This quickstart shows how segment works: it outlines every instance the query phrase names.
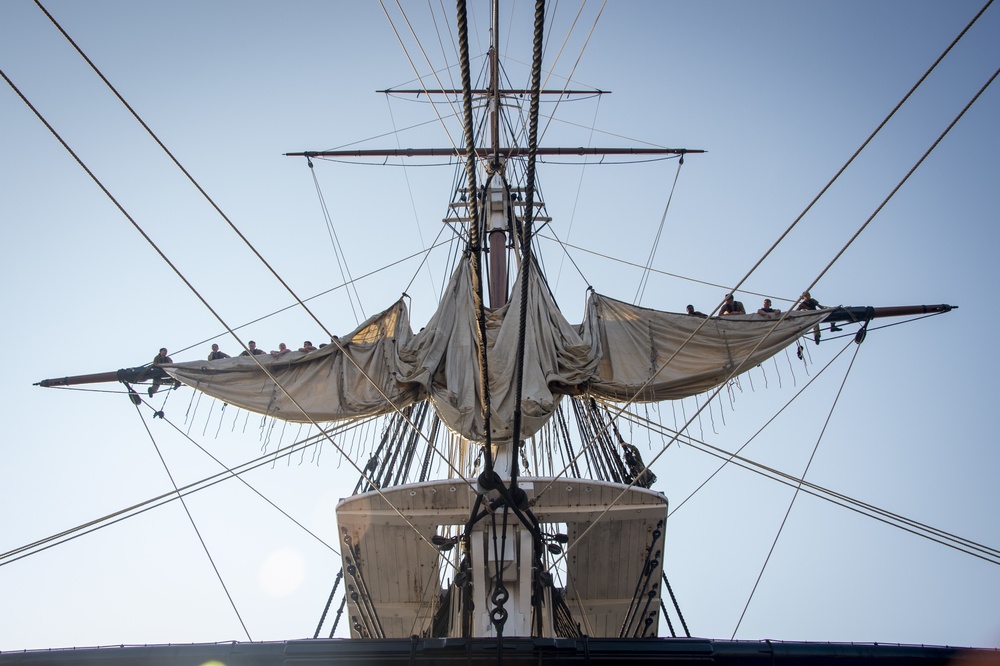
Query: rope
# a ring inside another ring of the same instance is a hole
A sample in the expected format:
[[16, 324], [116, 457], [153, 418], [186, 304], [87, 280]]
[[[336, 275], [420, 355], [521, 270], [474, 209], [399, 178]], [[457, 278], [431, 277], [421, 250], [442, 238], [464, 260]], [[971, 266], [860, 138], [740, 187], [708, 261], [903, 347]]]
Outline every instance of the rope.
[[[652, 533], [650, 543], [646, 549], [646, 555], [644, 564], [636, 583], [635, 589], [619, 633], [619, 638], [625, 638], [630, 631], [633, 624], [639, 617], [638, 608], [639, 602], [648, 592], [653, 593], [649, 588], [652, 578], [653, 571], [659, 563], [657, 558], [662, 554], [661, 550], [655, 551], [655, 557], [653, 550], [663, 533], [664, 521], [661, 519]], [[636, 637], [638, 627], [632, 632], [632, 637]]]
[[[807, 213], [874, 138], [957, 43], [988, 8], [993, 0], [989, 0], [984, 6], [897, 104], [855, 152], [791, 224], [729, 292], [736, 292], [801, 220]], [[911, 171], [886, 199], [891, 198], [902, 184], [958, 120], [1000, 72], [999, 69], [975, 96]], [[807, 290], [811, 289], [841, 255], [886, 203], [883, 203], [836, 256]]]
[[[710, 395], [704, 405], [700, 406], [684, 425], [681, 430], [675, 433], [646, 466], [643, 471], [649, 470], [656, 461], [665, 453], [666, 449], [686, 431], [691, 424], [711, 403], [728, 384], [728, 380], [718, 386]], [[567, 548], [563, 555], [564, 559], [573, 548], [625, 495], [637, 482], [633, 479], [590, 524], [579, 536], [576, 541]], [[749, 352], [744, 361], [734, 367], [728, 378], [731, 379], [744, 369], [743, 367], [765, 340], [763, 339]], [[699, 326], [682, 344], [678, 350], [662, 364], [658, 372], [668, 365], [676, 355], [708, 320], [706, 319]], [[549, 481], [545, 487], [537, 494], [532, 502], [536, 502], [566, 471], [565, 467], [559, 474]], [[614, 417], [621, 416], [633, 401], [626, 401], [615, 413]], [[596, 440], [591, 440], [583, 445], [581, 452], [577, 454], [577, 458], [592, 446]], [[772, 330], [790, 313], [785, 312], [780, 320], [776, 320]], [[644, 387], [640, 387], [634, 395], [640, 395]]]
[[[421, 245], [421, 247], [426, 247], [422, 232], [413, 192], [413, 188], [409, 178], [409, 170], [404, 163], [404, 159], [400, 158], [400, 163], [403, 167], [403, 173], [406, 183], [407, 191], [414, 217], [414, 225], [417, 230]], [[412, 285], [421, 269], [427, 266], [427, 275], [432, 288], [435, 281], [430, 266], [426, 265], [426, 261], [427, 253], [423, 260], [404, 291], [409, 291]], [[392, 107], [387, 94], [386, 99], [386, 104], [393, 127], [395, 128], [395, 119], [392, 111]], [[402, 149], [399, 139], [399, 133], [393, 132], [395, 140], [396, 138], [397, 149]], [[435, 240], [439, 238], [444, 231], [443, 227], [439, 228]]]
[[[273, 276], [295, 299], [298, 304], [324, 331], [328, 336], [333, 337], [318, 318], [305, 304], [264, 258], [256, 248], [243, 234], [187, 170], [181, 164], [172, 153], [104, 75], [38, 0], [35, 3], [125, 107], [143, 128], [206, 200], [269, 271]], [[176, 268], [160, 253], [163, 258], [176, 272]], [[83, 166], [81, 161], [70, 150], [71, 155]], [[102, 190], [110, 197], [110, 193], [101, 185]], [[151, 240], [140, 230], [144, 237], [152, 244]], [[112, 197], [113, 202], [124, 212], [125, 212]], [[69, 151], [69, 147], [60, 139], [65, 148]], [[87, 170], [88, 174], [97, 181], [95, 177]], [[40, 114], [31, 107], [34, 112], [41, 118]], [[4, 76], [13, 88], [13, 83]], [[45, 125], [55, 134], [50, 125]], [[27, 100], [21, 96], [27, 105]]]
[[[566, 78], [566, 83], [563, 89], [565, 91], [571, 83], [574, 74], [587, 48], [595, 30], [599, 20], [608, 1], [604, 0], [596, 16], [592, 25], [569, 74]], [[543, 137], [547, 132], [548, 128], [564, 96], [565, 95], [559, 95], [556, 102], [542, 135]], [[581, 4], [580, 12], [584, 6]], [[554, 61], [553, 67], [556, 65]]]
[[[861, 230], [863, 230], [863, 226], [862, 229], [857, 232], [860, 233]], [[958, 119], [956, 117], [956, 123]], [[869, 218], [869, 222], [871, 219], [872, 218]], [[970, 102], [970, 106], [971, 104], [973, 102]], [[841, 255], [838, 255], [838, 259], [839, 257]], [[994, 78], [996, 75], [995, 73]], [[990, 83], [986, 84], [989, 85], [989, 84]], [[874, 217], [874, 216], [875, 215], [871, 216]], [[857, 236], [856, 234], [855, 238]], [[985, 85], [984, 88], [985, 90]], [[914, 169], [916, 168], [915, 166]], [[904, 181], [905, 183], [905, 178]], [[900, 185], [902, 184], [901, 182]], [[894, 191], [893, 194], [895, 191], [894, 189]], [[810, 206], [812, 205], [811, 203]], [[877, 210], [876, 213], [878, 212]], [[867, 221], [866, 224], [867, 226]], [[831, 264], [832, 266], [832, 261]], [[686, 425], [685, 428], [686, 430]], [[488, 433], [488, 428], [487, 431]], [[6, 78], [5, 76], [4, 78]], [[973, 101], [975, 101], [974, 99]], [[968, 108], [967, 106], [966, 108]], [[960, 115], [959, 117], [961, 117]], [[890, 196], [892, 196], [891, 194]], [[984, 9], [985, 9], [985, 8], [984, 7]], [[950, 48], [950, 47], [949, 46], [949, 48]], [[992, 82], [992, 79], [991, 80]], [[977, 96], [978, 98], [978, 95]], [[897, 106], [897, 108], [898, 108], [898, 107]], [[963, 112], [964, 114], [964, 111]], [[954, 123], [953, 122], [953, 124], [954, 124]], [[949, 129], [950, 129], [950, 128], [949, 127]], [[942, 136], [942, 138], [943, 138], [943, 137]], [[940, 140], [940, 139], [939, 138], [939, 140]], [[936, 145], [936, 144], [935, 143], [935, 145]], [[933, 150], [933, 147], [932, 148]], [[859, 148], [859, 150], [860, 150], [860, 149]], [[928, 150], [928, 152], [929, 152], [929, 151]], [[853, 158], [852, 157], [852, 159], [853, 159]], [[919, 166], [919, 163], [918, 164]], [[845, 164], [845, 166], [846, 166], [846, 165]], [[911, 172], [912, 174], [912, 171]], [[838, 175], [839, 175], [839, 174], [838, 173]], [[474, 176], [473, 177], [474, 179]], [[908, 176], [907, 175], [907, 177], [908, 177]], [[897, 188], [898, 190], [898, 187]], [[822, 193], [821, 192], [821, 194], [822, 194]], [[818, 197], [817, 196], [817, 198], [818, 198]], [[880, 206], [880, 208], [881, 208], [881, 207]], [[529, 208], [529, 210], [530, 210], [530, 209]], [[807, 210], [808, 210], [808, 209], [807, 208]], [[787, 233], [787, 232], [786, 231], [786, 233]], [[779, 240], [780, 242], [780, 239]], [[852, 240], [853, 240], [853, 239], [852, 238]], [[846, 249], [846, 248], [845, 247], [845, 249]], [[843, 251], [842, 250], [842, 252], [843, 252]], [[765, 256], [766, 256], [766, 255], [765, 254]], [[835, 258], [835, 260], [836, 260], [836, 259]], [[169, 262], [168, 261], [168, 263], [169, 263]], [[756, 266], [755, 267], [756, 269]], [[751, 270], [751, 272], [752, 272], [752, 271]], [[825, 271], [824, 270], [824, 272], [825, 272]], [[308, 311], [308, 310], [307, 309], [307, 311]], [[699, 409], [699, 411], [700, 411], [700, 410]]]
[[652, 245], [650, 251], [634, 300], [634, 304], [638, 305], [644, 293], [648, 280], [654, 257], [660, 242], [666, 218], [679, 178], [681, 168], [684, 164], [683, 153], [679, 160], [672, 186]]
[[[451, 243], [450, 240], [436, 242], [429, 248], [403, 257], [372, 271], [361, 275], [347, 283], [343, 283], [312, 295], [303, 300], [308, 302], [329, 294], [339, 289], [352, 287], [356, 283], [378, 274], [404, 262], [417, 257], [423, 256], [425, 261], [430, 251]], [[237, 331], [258, 323], [296, 307], [298, 303], [294, 303], [252, 320], [233, 326], [232, 330]], [[180, 349], [176, 353], [181, 353], [200, 346], [217, 338], [221, 334], [218, 333]], [[439, 230], [438, 239], [444, 230]]]
[[[168, 503], [177, 499], [174, 493], [165, 493], [99, 518], [88, 521], [77, 526], [4, 553], [0, 553], [0, 567], [28, 556], [117, 523]], [[239, 477], [243, 474], [272, 462], [272, 456], [266, 454], [242, 464], [239, 469], [228, 469], [184, 486], [179, 489], [183, 496], [204, 490], [224, 481]], [[280, 455], [289, 457], [294, 451], [298, 443], [288, 446]], [[338, 551], [316, 536], [318, 541], [339, 555]], [[175, 430], [183, 435], [183, 431], [175, 424], [165, 419]], [[352, 425], [343, 429], [356, 427]]]
[[[883, 120], [799, 215], [750, 269], [738, 283], [729, 292], [735, 292], [744, 283], [776, 248], [844, 172], [848, 167], [868, 145], [909, 98], [964, 35], [980, 17], [993, 0], [988, 0], [982, 9], [958, 35], [924, 74], [911, 88]], [[847, 245], [806, 290], [810, 292], [812, 288], [846, 249]], [[860, 233], [872, 218], [869, 218], [858, 232]], [[857, 236], [857, 234], [847, 243], [848, 247]], [[981, 94], [982, 90], [974, 97], [973, 102]], [[965, 113], [964, 109], [959, 117]], [[923, 161], [922, 157], [918, 164]], [[898, 186], [890, 196], [897, 190]], [[937, 141], [932, 148], [937, 145]], [[909, 173], [904, 180], [909, 177]]]
[[468, 251], [470, 262], [470, 274], [473, 290], [473, 297], [477, 327], [477, 346], [479, 354], [480, 370], [481, 412], [484, 425], [484, 440], [483, 450], [486, 469], [484, 475], [493, 476], [493, 462], [490, 419], [491, 406], [488, 374], [487, 341], [480, 262], [481, 255], [479, 196], [476, 180], [476, 167], [468, 38], [467, 8], [464, 0], [457, 0], [457, 23], [459, 35], [461, 74], [463, 93], [463, 113], [467, 155], [466, 160], [470, 217]]
[[[419, 72], [390, 16], [383, 0], [379, 3], [401, 48], [420, 84], [420, 86], [426, 93], [427, 87], [424, 83], [422, 77]], [[451, 136], [447, 125], [437, 109], [437, 105], [433, 103], [432, 107], [449, 141], [457, 151], [458, 146]], [[426, 60], [426, 54], [420, 44], [420, 40], [416, 36], [403, 9], [397, 0], [397, 7], [401, 13], [411, 32]], [[439, 88], [444, 88], [440, 81], [434, 72]], [[452, 115], [458, 118], [458, 113], [452, 106]], [[466, 49], [467, 47], [467, 37], [466, 39]], [[450, 100], [448, 105], [451, 106]]]
[[[578, 180], [572, 208], [570, 212], [566, 233], [567, 239], [571, 236], [575, 220], [577, 208], [579, 204], [585, 175], [590, 164], [589, 155], [584, 157], [580, 171], [580, 175]], [[569, 258], [574, 267], [587, 284], [590, 284], [583, 275], [580, 269], [569, 255], [564, 249], [563, 253], [560, 257], [559, 267], [556, 273], [555, 288], [558, 288], [561, 278], [562, 270], [566, 259]], [[600, 108], [600, 97], [598, 97], [593, 118], [589, 129], [587, 145], [588, 148], [593, 147], [593, 137], [597, 120], [597, 116]]]
[[352, 601], [357, 605], [370, 632], [376, 638], [385, 638], [385, 634], [371, 598], [368, 586], [360, 569], [358, 554], [359, 545], [351, 544], [351, 536], [345, 536], [344, 540], [347, 544], [348, 555], [345, 559], [346, 570], [358, 586], [351, 596]]
[[347, 594], [343, 597], [339, 608], [329, 635], [329, 638], [333, 638], [343, 613], [344, 607], [345, 609], [347, 598]]
[[229, 602], [249, 641], [253, 641], [248, 629], [240, 614], [235, 602], [206, 544], [187, 504], [182, 495], [162, 453], [140, 410], [139, 405], [134, 405], [137, 413], [149, 438], [174, 489], [174, 494], [180, 501], [195, 533]]
[[[16, 86], [1, 69], [0, 74], [12, 89], [20, 96], [23, 101], [62, 145], [112, 202], [161, 258], [175, 273], [201, 302], [206, 308], [226, 329], [240, 344], [246, 348], [242, 341], [235, 332], [192, 284], [169, 259], [151, 238], [125, 209], [96, 176], [77, 155], [31, 103], [27, 99]], [[317, 422], [302, 408], [294, 398], [273, 375], [267, 367], [263, 366], [255, 356], [251, 356], [261, 369], [275, 385], [289, 400], [309, 421], [314, 426], [322, 433], [324, 432]], [[430, 547], [434, 547], [430, 543], [399, 509], [383, 495], [383, 498], [389, 505], [421, 538]], [[389, 404], [398, 409], [381, 391], [378, 386], [355, 361], [345, 354], [348, 359], [352, 361], [361, 373], [372, 382], [372, 385], [376, 387]], [[309, 310], [293, 292], [289, 290], [306, 312], [313, 314]], [[344, 350], [335, 337], [331, 335], [332, 343], [336, 346], [343, 352]], [[339, 452], [344, 453], [337, 443], [328, 437], [328, 440]], [[357, 469], [359, 473], [363, 473], [354, 461], [348, 458], [348, 462]], [[240, 233], [230, 221], [230, 224], [238, 234]], [[455, 470], [459, 477], [464, 479], [459, 471]], [[197, 188], [202, 190], [193, 179]], [[221, 211], [219, 211], [228, 222], [228, 220]], [[327, 329], [320, 324], [324, 331]], [[138, 122], [142, 123], [141, 118]], [[184, 169], [178, 164], [179, 168]]]
[[356, 299], [363, 319], [368, 319], [366, 315], [348, 266], [346, 257], [343, 253], [332, 219], [331, 215], [314, 169], [312, 161], [307, 158], [307, 162], [324, 220], [336, 261], [341, 274], [341, 279], [346, 283], [350, 283], [351, 287], [347, 292], [350, 306], [355, 319], [355, 324], [361, 324], [354, 304]]
[[[736, 457], [759, 435], [772, 423], [799, 397], [847, 350], [850, 346], [845, 346], [829, 360], [825, 366], [800, 389], [776, 412], [745, 442], [736, 450], [731, 459]], [[670, 510], [668, 517], [678, 510], [698, 492], [726, 466], [728, 461], [721, 465], [700, 484], [683, 500]]]
[[[553, 228], [551, 236], [539, 233], [535, 236], [551, 241], [557, 244], [574, 265], [582, 279], [589, 284], [589, 281], [573, 260], [566, 248], [572, 249], [616, 263], [646, 271], [650, 273], [673, 278], [705, 286], [721, 289], [728, 289], [727, 285], [720, 284], [665, 271], [615, 257], [561, 240]], [[795, 300], [753, 291], [741, 290], [741, 293], [775, 299], [794, 304]]]
[[[734, 639], [740, 625], [745, 616], [754, 595], [774, 551], [785, 526], [793, 506], [802, 488], [801, 480], [790, 500], [784, 516], [778, 529], [742, 612], [730, 639]], [[829, 410], [823, 426], [801, 476], [803, 482], [806, 476], [834, 412], [837, 403], [842, 393], [861, 347], [860, 344], [855, 346], [854, 354], [846, 371], [834, 400]]]
[[[661, 570], [661, 574], [663, 582], [667, 589], [673, 604], [687, 637], [691, 637], [691, 635], [679, 606], [671, 586], [663, 570]], [[666, 615], [666, 611], [664, 608], [664, 612]]]
[[667, 624], [671, 637], [677, 638], [677, 635], [672, 622], [668, 613], [665, 604], [661, 595], [660, 602], [660, 606], [663, 618], [664, 618]]
[[521, 263], [518, 343], [516, 356], [514, 404], [511, 449], [511, 489], [517, 486], [518, 465], [517, 452], [522, 444], [521, 433], [524, 360], [526, 337], [528, 299], [532, 260], [531, 243], [533, 216], [534, 189], [538, 136], [538, 112], [540, 97], [540, 84], [545, 5], [544, 0], [536, 0], [532, 64], [531, 73], [531, 94], [529, 120], [528, 160], [526, 182], [526, 202], [521, 239], [522, 259]]
[[[39, 2], [35, 0], [36, 4], [72, 45], [82, 57], [189, 180], [284, 287], [330, 338], [332, 343], [342, 352], [346, 352], [338, 341], [278, 274], [180, 163], [118, 92], [110, 82]], [[193, 285], [167, 257], [150, 237], [76, 154], [7, 76], [1, 69], [0, 74], [31, 110], [115, 205], [125, 217], [209, 311], [246, 350], [244, 343]], [[254, 354], [250, 356], [258, 366], [317, 430], [324, 431], [274, 377], [269, 370], [261, 364]], [[387, 397], [378, 385], [356, 361], [345, 353], [347, 358], [397, 412], [399, 408]], [[419, 530], [390, 502], [389, 504], [419, 535]], [[329, 442], [343, 454], [339, 446], [330, 438]], [[352, 459], [348, 458], [349, 463], [361, 472]], [[422, 534], [421, 537], [429, 546], [433, 547]], [[460, 472], [456, 469], [458, 476], [463, 478]]]
[[810, 291], [815, 285], [832, 267], [853, 243], [882, 209], [957, 123], [1000, 74], [1000, 68], [998, 68], [969, 101], [947, 127], [917, 161], [860, 227], [809, 286], [805, 291]]
[[[971, 106], [1000, 73], [1000, 69], [998, 69], [974, 96], [938, 138], [933, 143], [917, 162], [903, 178], [899, 183], [866, 221], [865, 221], [854, 235], [810, 284], [806, 291], [811, 290], [812, 288], [842, 255], [846, 250], [867, 226], [892, 196], [896, 193], [909, 177], [943, 139], [951, 129]], [[736, 290], [742, 282], [749, 278], [749, 276], [760, 264], [784, 237], [786, 236], [805, 213], [805, 211], [797, 219], [775, 243], [761, 258], [736, 286], [732, 291]], [[679, 352], [697, 333], [701, 328], [707, 324], [708, 319], [705, 319], [688, 337], [681, 345], [659, 368], [658, 372], [667, 366]], [[763, 342], [763, 338], [754, 349], [749, 353], [744, 361], [735, 367], [730, 375], [730, 379], [741, 372], [748, 359], [752, 357], [752, 356]], [[663, 453], [672, 441], [675, 441], [676, 437], [666, 444], [647, 466], [648, 469]], [[782, 317], [776, 321], [772, 329], [789, 316], [791, 309], [782, 314]], [[724, 385], [723, 383], [709, 397], [707, 404], [719, 393]], [[536, 499], [542, 495], [557, 479], [559, 477], [555, 477], [536, 497]], [[592, 524], [594, 524], [610, 510], [609, 506]], [[633, 401], [631, 400], [626, 402], [618, 412], [619, 414]], [[692, 419], [696, 416], [698, 416], [705, 407], [703, 406], [698, 409]], [[627, 487], [615, 500], [616, 502], [623, 496], [628, 489]], [[690, 419], [681, 431], [686, 430], [692, 421]], [[643, 388], [642, 386], [636, 393], [636, 395], [640, 395]], [[825, 189], [817, 197], [821, 196], [829, 186], [829, 183]], [[843, 172], [847, 165], [838, 173], [838, 175]], [[721, 306], [721, 302], [716, 308], [716, 311]], [[628, 485], [630, 489], [632, 484]], [[587, 530], [583, 531], [585, 535]], [[872, 140], [870, 136], [869, 141]], [[855, 156], [858, 155], [856, 151]], [[589, 442], [586, 446], [589, 446]], [[860, 152], [860, 147], [858, 152]], [[850, 159], [848, 163], [850, 164]]]
[[337, 575], [332, 589], [326, 604], [323, 610], [317, 627], [313, 637], [314, 639], [318, 637], [326, 618], [328, 612], [331, 605], [337, 589], [343, 577], [343, 568], [341, 568]]
[[[838, 492], [816, 485], [734, 453], [725, 450], [689, 436], [685, 436], [687, 444], [695, 450], [726, 460], [730, 463], [784, 485], [794, 487], [801, 483], [805, 493], [877, 521], [993, 564], [1000, 565], [1000, 549], [987, 546], [857, 500]], [[635, 417], [634, 422], [662, 435], [676, 434], [653, 422]]]

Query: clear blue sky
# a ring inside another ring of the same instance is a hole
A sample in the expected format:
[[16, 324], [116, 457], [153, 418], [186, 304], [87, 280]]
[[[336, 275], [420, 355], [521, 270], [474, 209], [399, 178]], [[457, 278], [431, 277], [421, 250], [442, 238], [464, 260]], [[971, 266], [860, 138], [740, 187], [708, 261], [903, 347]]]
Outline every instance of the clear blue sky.
[[[648, 143], [710, 151], [688, 159], [680, 174], [653, 266], [700, 283], [654, 273], [641, 298], [643, 306], [680, 312], [689, 301], [707, 312], [754, 264], [978, 11], [979, 1], [786, 2], [610, 2], [575, 66], [600, 5], [588, 2], [548, 85], [558, 88], [575, 65], [574, 83], [614, 91], [603, 99], [561, 105], [544, 143], [576, 146]], [[797, 477], [819, 439], [808, 480], [990, 547], [1000, 547], [995, 333], [1000, 327], [995, 294], [1000, 227], [1000, 91], [994, 83], [812, 291], [827, 305], [958, 304], [952, 314], [872, 332], [861, 348], [821, 440], [820, 436], [853, 348], [744, 451], [746, 456]], [[212, 339], [233, 353], [236, 344], [6, 85], [0, 96], [0, 195], [5, 313], [0, 342], [7, 355], [0, 396], [7, 407], [0, 470], [0, 553], [8, 551], [171, 490], [161, 455], [178, 485], [216, 473], [218, 466], [162, 420], [142, 422], [122, 393], [45, 390], [31, 385], [40, 379], [142, 365], [165, 345], [178, 361], [204, 357]], [[307, 297], [343, 283], [307, 166], [281, 153], [364, 142], [361, 147], [447, 147], [452, 143], [427, 104], [385, 99], [374, 90], [410, 82], [414, 73], [378, 3], [47, 1], [46, 7], [294, 290]], [[1000, 567], [809, 497], [798, 497], [736, 637], [1000, 646]], [[231, 326], [249, 322], [290, 304], [291, 299], [168, 161], [31, 1], [0, 2], [0, 66]], [[24, 559], [0, 565], [0, 649], [247, 639], [182, 507], [175, 502]], [[740, 299], [755, 309], [765, 293], [781, 308], [814, 280], [1000, 64], [1000, 8], [992, 6], [875, 141], [746, 283]], [[240, 484], [228, 481], [191, 497], [187, 505], [254, 641], [311, 636], [339, 566], [339, 558]], [[791, 499], [790, 489], [729, 467], [669, 518], [665, 567], [694, 635], [730, 638]], [[353, 276], [365, 275], [425, 247], [438, 234], [454, 182], [451, 168], [398, 168], [320, 163], [315, 169]], [[540, 180], [555, 232], [575, 245], [625, 262], [645, 263], [677, 170], [675, 161], [626, 166], [541, 165]], [[842, 339], [809, 346], [809, 369], [785, 361], [753, 371], [694, 432], [723, 449], [738, 448], [847, 342]], [[269, 465], [246, 476], [259, 491], [329, 543], [337, 541], [333, 508], [357, 477], [329, 446], [318, 456]], [[184, 390], [171, 393], [164, 408], [169, 420], [229, 466], [294, 439], [297, 426], [260, 433], [260, 418], [227, 413]], [[421, 271], [412, 259], [359, 281], [362, 314], [340, 289], [313, 302], [326, 327], [341, 334], [408, 291], [416, 328], [428, 319], [444, 268]], [[578, 250], [573, 255], [583, 276], [543, 241], [547, 272], [568, 319], [579, 321], [587, 287], [633, 301], [641, 275], [634, 267]], [[711, 473], [715, 463], [690, 447], [674, 447], [657, 463], [658, 486], [677, 506]], [[266, 349], [323, 339], [319, 326], [295, 309], [244, 329]], [[524, 85], [530, 54], [531, 5], [521, 1], [502, 10], [515, 24], [503, 36], [513, 85]], [[436, 67], [443, 52], [425, 2], [404, 2], [403, 7]], [[547, 66], [561, 47], [578, 4], [561, 2], [546, 50]], [[389, 11], [422, 75], [429, 70], [395, 5]], [[667, 425], [696, 408], [692, 401], [649, 412]], [[476, 6], [473, 53], [484, 52], [486, 15]], [[661, 442], [633, 429], [626, 436], [653, 453]], [[341, 442], [352, 452], [378, 434], [364, 431]], [[392, 130], [434, 121], [397, 137]], [[442, 43], [452, 41], [439, 17]]]

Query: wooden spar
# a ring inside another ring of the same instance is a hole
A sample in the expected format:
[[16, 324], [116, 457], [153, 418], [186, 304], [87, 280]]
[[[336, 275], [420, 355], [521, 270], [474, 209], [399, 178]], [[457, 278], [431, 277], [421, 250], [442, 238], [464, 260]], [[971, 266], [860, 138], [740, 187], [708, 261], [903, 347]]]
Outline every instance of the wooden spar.
[[[440, 94], [449, 95], [460, 95], [464, 92], [459, 89], [386, 89], [375, 91], [381, 94], [406, 94], [419, 95], [423, 94], [430, 95]], [[544, 95], [574, 96], [579, 95], [597, 95], [610, 94], [612, 91], [594, 89], [590, 90], [543, 90], [538, 93]], [[530, 89], [501, 89], [496, 92], [501, 96], [522, 95], [531, 95]], [[494, 90], [490, 89], [472, 89], [472, 95], [492, 95]]]
[[[500, 180], [502, 185], [491, 181], [488, 210], [483, 220], [488, 240], [490, 307], [497, 308], [507, 304], [507, 234], [510, 230], [506, 208], [510, 203], [510, 188], [501, 155], [495, 148], [501, 145], [501, 94], [499, 74], [500, 27], [498, 14], [499, 6], [495, 1], [492, 5], [492, 41], [489, 55], [490, 63], [489, 117], [490, 133], [491, 158], [487, 170]], [[500, 193], [500, 209], [496, 210], [493, 201], [494, 193]]]
[[[937, 305], [924, 305], [877, 307], [865, 306], [844, 306], [833, 309], [822, 322], [861, 322], [878, 318], [906, 316], [915, 316], [948, 312], [958, 308], [958, 306], [939, 304]], [[36, 386], [53, 387], [112, 382], [135, 383], [157, 379], [165, 380], [164, 385], [175, 381], [164, 370], [156, 366], [143, 366], [107, 372], [47, 379], [35, 383]]]
[[905, 316], [913, 316], [948, 312], [959, 307], [945, 304], [933, 305], [894, 306], [884, 307], [858, 306], [846, 306], [835, 308], [822, 322], [845, 322], [864, 321], [877, 318]]
[[[283, 155], [295, 157], [465, 157], [467, 153], [464, 147], [449, 148], [341, 150], [292, 152]], [[694, 149], [660, 148], [549, 148], [539, 147], [536, 152], [540, 156], [628, 155], [674, 155], [703, 154], [706, 150]], [[500, 156], [505, 158], [527, 156], [529, 149], [525, 146], [515, 146], [496, 149]], [[484, 158], [494, 154], [494, 148], [475, 148], [477, 157]]]
[[163, 385], [174, 382], [164, 370], [156, 366], [141, 366], [143, 367], [126, 368], [107, 372], [47, 379], [35, 383], [36, 386], [51, 387], [113, 382], [134, 383], [156, 379], [164, 380]]

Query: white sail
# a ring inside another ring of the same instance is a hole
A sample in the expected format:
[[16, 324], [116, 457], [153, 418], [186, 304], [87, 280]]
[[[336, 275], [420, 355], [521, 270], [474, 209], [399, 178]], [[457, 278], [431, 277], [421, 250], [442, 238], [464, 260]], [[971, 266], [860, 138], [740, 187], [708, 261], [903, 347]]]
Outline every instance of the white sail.
[[591, 379], [588, 389], [593, 396], [616, 401], [648, 402], [680, 399], [710, 390], [731, 377], [746, 371], [770, 358], [828, 315], [830, 310], [788, 312], [784, 320], [756, 314], [708, 318], [656, 311], [593, 294], [588, 305], [583, 336], [600, 342], [598, 353], [600, 364], [597, 376]]
[[[424, 329], [414, 335], [403, 299], [367, 321], [347, 336], [314, 352], [291, 352], [276, 359], [269, 355], [175, 364], [163, 367], [172, 377], [229, 404], [291, 422], [327, 422], [389, 413], [428, 398], [449, 428], [471, 442], [485, 440], [481, 411], [477, 332], [469, 265], [463, 261], [455, 272], [437, 310]], [[783, 322], [754, 315], [705, 319], [641, 308], [595, 294], [589, 299], [582, 325], [570, 325], [558, 309], [537, 271], [531, 273], [526, 314], [521, 437], [528, 438], [548, 421], [562, 396], [588, 393], [597, 398], [616, 401], [654, 401], [678, 399], [703, 392], [768, 359], [826, 316], [826, 311], [790, 313]], [[509, 441], [515, 398], [514, 382], [519, 332], [520, 288], [515, 284], [510, 304], [487, 312], [487, 339], [492, 439]]]

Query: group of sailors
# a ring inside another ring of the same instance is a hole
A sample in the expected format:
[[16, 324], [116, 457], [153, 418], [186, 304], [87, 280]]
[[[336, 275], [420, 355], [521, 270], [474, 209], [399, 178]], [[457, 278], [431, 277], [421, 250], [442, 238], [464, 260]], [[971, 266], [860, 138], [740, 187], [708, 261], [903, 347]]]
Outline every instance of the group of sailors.
[[[719, 316], [743, 315], [747, 314], [743, 303], [734, 299], [734, 295], [730, 293], [725, 295], [724, 301], [719, 312]], [[812, 297], [809, 291], [804, 291], [796, 310], [801, 311], [815, 311], [823, 308], [816, 299]], [[773, 318], [781, 315], [781, 309], [773, 308], [771, 299], [765, 297], [762, 307], [757, 310], [756, 313], [767, 318]], [[689, 304], [686, 308], [686, 314], [690, 316], [706, 318], [705, 314], [694, 309], [693, 305]], [[813, 335], [814, 341], [818, 346], [821, 337], [819, 323], [813, 327]], [[831, 321], [830, 332], [836, 332], [842, 330]], [[801, 346], [799, 351], [801, 355]]]
[[[747, 314], [743, 303], [734, 299], [734, 295], [730, 293], [726, 295], [719, 316], [743, 315]], [[817, 310], [824, 307], [806, 291], [802, 295], [797, 310]], [[757, 314], [770, 318], [780, 315], [781, 309], [773, 308], [771, 299], [765, 297], [762, 307], [757, 310]], [[151, 365], [156, 366], [173, 363], [166, 348], [160, 348]], [[246, 348], [238, 356], [265, 355], [269, 352], [258, 348], [255, 341], [249, 340]], [[218, 344], [212, 344], [207, 360], [212, 361], [231, 358], [227, 353], [221, 351]], [[269, 353], [272, 357], [279, 358], [292, 351], [282, 341], [277, 348]], [[317, 347], [307, 339], [297, 351], [302, 352], [312, 352], [327, 345], [323, 344]], [[696, 310], [693, 305], [688, 304], [685, 311], [688, 316], [707, 318], [706, 314]], [[157, 377], [148, 391], [150, 398], [157, 391], [162, 383]], [[814, 339], [818, 345], [820, 337], [818, 324], [814, 330]], [[831, 330], [840, 330], [834, 328], [831, 324]]]
[[[742, 302], [735, 300], [733, 293], [725, 294], [724, 301], [719, 312], [719, 316], [743, 315], [748, 314]], [[811, 297], [810, 293], [807, 291], [802, 293], [801, 300], [796, 310], [817, 310], [822, 308], [818, 301]], [[781, 314], [781, 309], [773, 308], [771, 299], [765, 297], [762, 307], [757, 310], [757, 314], [770, 318]], [[689, 303], [686, 307], [686, 315], [691, 316], [706, 318], [705, 314], [697, 310]]]
[[[247, 344], [247, 349], [242, 352], [238, 356], [265, 355], [269, 354], [275, 358], [279, 358], [292, 351], [284, 343], [280, 343], [278, 349], [268, 352], [258, 348], [255, 341], [251, 340]], [[173, 363], [166, 347], [160, 348], [151, 365], [155, 367]], [[229, 354], [221, 351], [218, 344], [213, 343], [207, 361], [213, 361], [230, 358]], [[148, 395], [152, 397], [164, 382], [163, 377], [155, 377], [148, 391]], [[306, 340], [298, 350], [300, 352], [311, 352], [327, 345], [323, 344], [316, 348], [311, 341]]]
[[[279, 343], [279, 348], [270, 352], [266, 352], [262, 349], [258, 348], [255, 341], [251, 340], [246, 344], [248, 348], [240, 353], [239, 356], [264, 355], [270, 354], [273, 358], [278, 358], [293, 351], [287, 347], [285, 343]], [[231, 356], [220, 350], [218, 344], [212, 344], [212, 350], [208, 356], [207, 361], [213, 361], [228, 358]], [[298, 350], [300, 352], [308, 352], [315, 351], [321, 347], [326, 345], [321, 343], [320, 347], [315, 347], [311, 341], [306, 340]]]

